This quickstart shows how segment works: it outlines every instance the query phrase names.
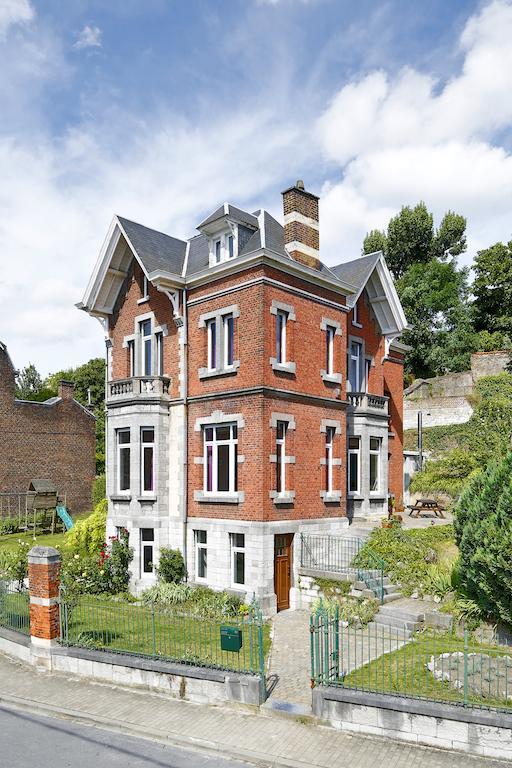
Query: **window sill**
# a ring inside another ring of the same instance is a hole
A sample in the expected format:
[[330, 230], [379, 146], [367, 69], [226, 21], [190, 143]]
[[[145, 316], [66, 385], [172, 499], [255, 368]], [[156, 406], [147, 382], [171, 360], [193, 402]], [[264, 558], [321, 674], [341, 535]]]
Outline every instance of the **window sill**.
[[296, 362], [278, 363], [275, 358], [270, 358], [270, 363], [273, 371], [291, 374], [296, 374]]
[[131, 494], [127, 495], [122, 495], [116, 494], [118, 495], [113, 495], [109, 496], [109, 499], [113, 502], [130, 502], [132, 498]]
[[137, 304], [140, 305], [144, 303], [149, 302], [150, 297], [149, 296], [145, 296], [138, 300], [137, 299]]
[[365, 497], [358, 493], [350, 493], [350, 492], [347, 494], [349, 499], [357, 501], [364, 501], [364, 499]]
[[337, 384], [342, 384], [342, 373], [333, 374], [329, 374], [325, 371], [321, 369], [321, 376], [322, 380], [326, 383]]
[[381, 502], [386, 501], [387, 496], [380, 494], [382, 493], [370, 493], [370, 501]]
[[352, 321], [352, 326], [356, 327], [360, 329], [364, 328], [362, 327], [364, 326], [360, 323], [356, 321]]
[[275, 505], [280, 505], [293, 504], [295, 497], [295, 491], [288, 491], [284, 493], [280, 494], [276, 491], [270, 491], [269, 495]]
[[226, 368], [211, 370], [204, 368], [199, 368], [198, 373], [199, 379], [207, 379], [216, 377], [227, 376], [236, 374], [240, 366], [240, 361], [238, 360], [234, 362], [233, 366]]
[[155, 496], [145, 495], [141, 495], [137, 497], [137, 501], [140, 502], [148, 502], [153, 503], [157, 501], [157, 497]]
[[196, 490], [194, 493], [194, 500], [201, 503], [212, 503], [235, 504], [242, 503], [245, 499], [245, 495], [243, 491], [231, 494], [211, 494]]
[[325, 503], [339, 503], [341, 500], [341, 491], [334, 491], [330, 492], [324, 491], [320, 491], [320, 495], [324, 502]]

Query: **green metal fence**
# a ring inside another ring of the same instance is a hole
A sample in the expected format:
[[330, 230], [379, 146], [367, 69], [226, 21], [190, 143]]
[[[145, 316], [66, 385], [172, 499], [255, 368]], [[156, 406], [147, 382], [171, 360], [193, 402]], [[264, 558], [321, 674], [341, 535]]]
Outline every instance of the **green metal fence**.
[[17, 583], [2, 580], [0, 583], [0, 626], [29, 635], [30, 631], [29, 595], [25, 588], [20, 589]]
[[[165, 609], [137, 604], [108, 601], [92, 597], [81, 597], [74, 601], [66, 598], [62, 592], [60, 617], [61, 623], [61, 644], [75, 646], [212, 668], [257, 674], [264, 680], [264, 660], [269, 641], [269, 628], [264, 624], [260, 611], [253, 608], [249, 617], [206, 618], [181, 612], [175, 609]], [[221, 643], [221, 627], [228, 634], [224, 628], [236, 629], [234, 643], [241, 636], [241, 646], [239, 650], [224, 650]]]
[[384, 625], [372, 624], [365, 628], [346, 627], [336, 616], [328, 616], [323, 610], [311, 616], [311, 673], [312, 685], [335, 686], [370, 692], [377, 692], [451, 703], [463, 706], [512, 711], [512, 648], [508, 645], [484, 643], [475, 640], [467, 630], [459, 634], [431, 629], [410, 633]]
[[[384, 577], [386, 564], [368, 545], [364, 540], [356, 537], [346, 537], [329, 535], [301, 534], [301, 567], [315, 571], [324, 571], [354, 576], [358, 580], [364, 582], [367, 588], [371, 590], [382, 603], [384, 599]], [[364, 554], [360, 553], [364, 546]]]

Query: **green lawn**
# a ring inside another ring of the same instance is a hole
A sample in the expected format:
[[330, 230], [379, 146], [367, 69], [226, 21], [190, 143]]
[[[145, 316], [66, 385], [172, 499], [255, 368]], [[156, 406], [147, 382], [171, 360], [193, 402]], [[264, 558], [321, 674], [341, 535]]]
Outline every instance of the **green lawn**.
[[[503, 646], [489, 647], [472, 642], [468, 643], [466, 663], [464, 659], [464, 640], [447, 633], [424, 632], [416, 635], [399, 649], [386, 654], [350, 673], [338, 681], [341, 686], [370, 691], [406, 695], [456, 703], [464, 703], [464, 679], [466, 676], [466, 703], [474, 705], [512, 709], [512, 649]], [[445, 679], [436, 679], [427, 666], [433, 657], [436, 661], [436, 668]]]
[[32, 532], [18, 533], [0, 536], [0, 553], [3, 552], [13, 551], [17, 549], [20, 540], [34, 546], [38, 545], [43, 546], [56, 546], [63, 547], [65, 540], [65, 533], [45, 534], [38, 534], [35, 538]]
[[[149, 607], [89, 596], [81, 598], [76, 606], [69, 609], [67, 620], [67, 644], [112, 651], [128, 653], [207, 666], [245, 671], [259, 672], [258, 641], [258, 628], [256, 624], [238, 618], [208, 619], [197, 616], [181, 615], [178, 610], [169, 611], [157, 610], [153, 613]], [[241, 628], [242, 632], [242, 647], [239, 653], [220, 650], [220, 627], [225, 625]], [[268, 624], [263, 625], [263, 647], [265, 658], [270, 648], [270, 628]]]

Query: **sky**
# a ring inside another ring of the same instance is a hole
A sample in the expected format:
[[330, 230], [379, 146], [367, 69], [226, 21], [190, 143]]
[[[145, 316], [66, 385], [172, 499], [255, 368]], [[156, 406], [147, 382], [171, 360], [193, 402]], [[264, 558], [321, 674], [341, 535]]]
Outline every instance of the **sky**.
[[80, 364], [105, 352], [101, 324], [73, 306], [82, 296], [114, 213], [179, 237], [191, 237], [200, 221], [225, 200], [249, 210], [264, 207], [281, 220], [281, 191], [301, 177], [309, 190], [321, 195], [320, 221], [321, 259], [331, 265], [359, 257], [365, 232], [383, 227], [400, 208], [424, 200], [438, 223], [448, 208], [468, 218], [468, 250], [462, 260], [469, 265], [477, 250], [512, 237], [512, 0], [422, 0], [195, 0], [0, 0], [0, 335], [18, 369], [32, 361], [43, 375]]

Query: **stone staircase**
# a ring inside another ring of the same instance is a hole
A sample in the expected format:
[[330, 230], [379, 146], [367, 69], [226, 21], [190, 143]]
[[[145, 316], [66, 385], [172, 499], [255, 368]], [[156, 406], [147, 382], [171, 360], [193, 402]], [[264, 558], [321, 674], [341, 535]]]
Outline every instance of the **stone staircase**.
[[421, 628], [425, 619], [424, 607], [416, 601], [404, 598], [399, 593], [392, 605], [386, 604], [382, 605], [372, 622], [367, 626], [382, 629], [388, 627], [391, 635], [396, 630], [409, 636], [414, 632]]
[[356, 580], [353, 584], [350, 594], [355, 597], [363, 597], [380, 599], [381, 583], [384, 591], [383, 599], [384, 605], [402, 598], [401, 592], [399, 587], [391, 582], [390, 577], [384, 577], [382, 581], [379, 572], [375, 572], [369, 571], [364, 580]]

